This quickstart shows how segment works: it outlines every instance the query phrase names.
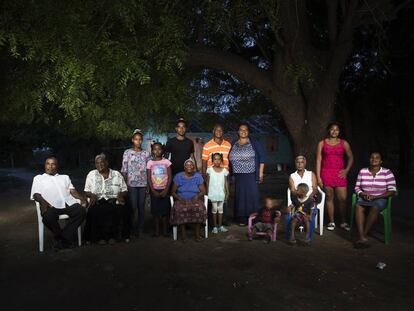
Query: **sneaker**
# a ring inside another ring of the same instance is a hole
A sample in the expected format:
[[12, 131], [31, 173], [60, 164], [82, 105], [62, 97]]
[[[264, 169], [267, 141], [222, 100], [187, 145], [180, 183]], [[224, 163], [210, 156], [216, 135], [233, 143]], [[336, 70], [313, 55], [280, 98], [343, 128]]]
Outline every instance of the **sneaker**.
[[248, 241], [253, 241], [253, 238], [250, 234], [248, 237]]
[[109, 238], [108, 244], [113, 245], [116, 243], [116, 240], [112, 238], [110, 240]]
[[331, 222], [332, 223], [328, 223], [327, 228], [327, 230], [332, 231], [335, 229], [335, 223]]
[[218, 228], [216, 227], [215, 226], [212, 230], [213, 235], [214, 234], [217, 234], [218, 232]]
[[107, 243], [107, 241], [103, 239], [102, 239], [98, 241], [98, 244], [101, 245], [106, 245]]
[[345, 223], [340, 224], [340, 228], [344, 229], [346, 231], [350, 231], [350, 227], [348, 223], [344, 222]]
[[130, 239], [128, 238], [126, 238], [124, 239], [125, 243], [130, 243]]
[[225, 233], [229, 231], [228, 229], [223, 226], [220, 226], [218, 229], [219, 232]]

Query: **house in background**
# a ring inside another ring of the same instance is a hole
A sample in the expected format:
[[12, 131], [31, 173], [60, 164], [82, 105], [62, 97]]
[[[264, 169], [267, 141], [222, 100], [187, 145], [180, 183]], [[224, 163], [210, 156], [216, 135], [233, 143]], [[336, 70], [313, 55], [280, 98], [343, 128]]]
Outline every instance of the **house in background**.
[[[250, 135], [261, 141], [264, 147], [266, 155], [265, 163], [267, 172], [273, 172], [282, 170], [286, 171], [293, 161], [291, 147], [288, 136], [280, 130], [277, 126], [273, 124], [271, 118], [266, 115], [257, 115], [245, 120], [249, 125], [250, 129]], [[203, 145], [212, 138], [212, 134], [213, 124], [220, 123], [224, 125], [225, 129], [225, 138], [231, 142], [237, 140], [237, 132], [239, 120], [229, 118], [227, 114], [219, 115], [215, 115], [214, 122], [207, 125], [199, 120], [204, 116], [208, 116], [208, 114], [202, 114], [199, 118], [191, 120], [189, 122], [186, 136], [193, 140], [195, 148], [195, 154], [197, 162], [197, 166], [201, 169], [201, 153]], [[167, 138], [174, 137], [177, 133], [171, 132], [166, 135], [159, 135], [153, 138], [149, 137], [154, 141], [166, 142]]]
[[[245, 121], [249, 124], [251, 133], [249, 134], [262, 142], [266, 155], [265, 164], [266, 162], [265, 170], [268, 172], [285, 171], [293, 167], [292, 153], [290, 143], [286, 134], [276, 126], [270, 116], [264, 115], [257, 115], [251, 117]], [[219, 123], [224, 125], [225, 129], [225, 137], [228, 141], [232, 142], [237, 139], [237, 135], [238, 125], [240, 121], [236, 116], [228, 114], [219, 114], [202, 113], [196, 118], [189, 120], [186, 136], [193, 140], [198, 169], [201, 169], [201, 154], [203, 145], [212, 138], [212, 132], [214, 124]], [[158, 141], [165, 145], [169, 138], [174, 137], [176, 134], [172, 127], [171, 132], [167, 133], [157, 133], [148, 128], [144, 133], [142, 148], [151, 152], [151, 144]], [[112, 146], [103, 150], [109, 153], [113, 159], [113, 168], [120, 169], [122, 155], [125, 149], [130, 148], [130, 140], [124, 140], [116, 146]]]

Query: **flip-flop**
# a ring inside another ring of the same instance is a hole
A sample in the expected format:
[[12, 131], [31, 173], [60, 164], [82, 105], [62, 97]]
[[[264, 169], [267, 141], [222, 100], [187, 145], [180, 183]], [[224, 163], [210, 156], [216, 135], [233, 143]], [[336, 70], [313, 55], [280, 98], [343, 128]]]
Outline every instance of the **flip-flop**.
[[357, 241], [356, 243], [355, 241], [354, 247], [357, 249], [365, 249], [370, 247], [371, 246], [367, 243], [369, 242], [363, 241]]

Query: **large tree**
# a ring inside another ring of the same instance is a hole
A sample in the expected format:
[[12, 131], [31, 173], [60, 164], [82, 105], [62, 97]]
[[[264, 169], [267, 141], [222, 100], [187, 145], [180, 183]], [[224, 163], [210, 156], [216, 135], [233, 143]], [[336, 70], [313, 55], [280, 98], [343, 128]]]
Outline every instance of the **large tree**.
[[334, 117], [339, 80], [345, 66], [353, 51], [353, 40], [355, 32], [373, 28], [381, 31], [384, 21], [392, 18], [399, 7], [395, 8], [390, 1], [345, 0], [308, 1], [304, 0], [212, 1], [197, 2], [190, 1], [192, 9], [187, 18], [192, 37], [189, 41], [189, 56], [188, 63], [192, 66], [197, 66], [227, 72], [243, 80], [258, 90], [277, 107], [285, 123], [292, 140], [295, 152], [303, 152], [312, 157], [314, 155], [317, 143], [324, 135], [326, 126]]
[[217, 71], [216, 82], [225, 89], [231, 84], [220, 84], [226, 79], [241, 89], [242, 104], [252, 104], [262, 96], [273, 105], [281, 116], [291, 137], [295, 151], [313, 155], [317, 141], [323, 137], [326, 124], [333, 119], [340, 76], [354, 49], [354, 35], [368, 30], [381, 35], [384, 21], [393, 18], [395, 13], [409, 1], [403, 1], [394, 8], [390, 0], [231, 0], [96, 1], [7, 0], [0, 3], [0, 78], [1, 122], [16, 120], [26, 122], [36, 119], [56, 128], [82, 136], [125, 137], [133, 126], [156, 126], [167, 127], [170, 116], [188, 110], [191, 78], [197, 79], [201, 68]]

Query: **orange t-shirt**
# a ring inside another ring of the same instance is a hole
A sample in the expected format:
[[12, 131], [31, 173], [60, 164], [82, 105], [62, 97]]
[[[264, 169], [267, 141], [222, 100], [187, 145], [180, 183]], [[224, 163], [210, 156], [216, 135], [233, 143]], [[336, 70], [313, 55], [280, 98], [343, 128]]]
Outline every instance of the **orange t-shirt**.
[[227, 141], [225, 140], [224, 139], [220, 145], [215, 142], [214, 139], [212, 139], [206, 143], [203, 148], [202, 153], [202, 160], [208, 161], [207, 162], [207, 167], [211, 167], [213, 165], [211, 157], [212, 154], [217, 153], [221, 153], [223, 156], [223, 167], [228, 168], [229, 166], [228, 154], [229, 154], [231, 148], [231, 144]]

